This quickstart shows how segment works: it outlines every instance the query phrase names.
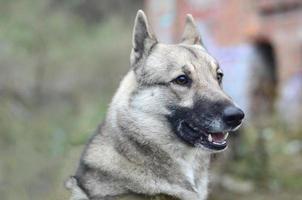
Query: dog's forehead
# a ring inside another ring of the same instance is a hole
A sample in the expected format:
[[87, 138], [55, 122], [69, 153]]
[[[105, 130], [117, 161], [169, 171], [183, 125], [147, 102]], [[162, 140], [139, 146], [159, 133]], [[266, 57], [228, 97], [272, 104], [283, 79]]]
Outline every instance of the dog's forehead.
[[154, 50], [149, 56], [147, 63], [149, 65], [164, 67], [175, 68], [180, 68], [184, 66], [189, 64], [189, 65], [193, 64], [200, 68], [208, 68], [211, 70], [215, 70], [218, 66], [217, 61], [211, 56], [207, 52], [202, 46], [198, 45], [194, 45], [172, 44], [173, 45], [167, 44], [158, 44]]

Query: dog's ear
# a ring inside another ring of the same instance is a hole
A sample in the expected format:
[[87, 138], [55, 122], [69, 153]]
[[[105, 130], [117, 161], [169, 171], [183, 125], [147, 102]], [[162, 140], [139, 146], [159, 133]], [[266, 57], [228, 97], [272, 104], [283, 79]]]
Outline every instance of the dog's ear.
[[182, 36], [181, 43], [186, 44], [192, 45], [197, 44], [202, 45], [202, 41], [197, 27], [193, 18], [191, 14], [187, 14], [186, 19], [184, 31]]
[[133, 47], [130, 60], [132, 65], [134, 64], [144, 56], [142, 55], [148, 54], [148, 53], [153, 46], [157, 43], [157, 40], [155, 36], [152, 32], [146, 16], [142, 10], [139, 10], [137, 13], [134, 26], [133, 33], [133, 42], [132, 40]]

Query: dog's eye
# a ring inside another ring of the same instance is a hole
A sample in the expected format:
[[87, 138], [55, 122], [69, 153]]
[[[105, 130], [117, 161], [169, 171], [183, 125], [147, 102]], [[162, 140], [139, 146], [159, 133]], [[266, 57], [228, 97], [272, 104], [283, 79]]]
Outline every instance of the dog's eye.
[[190, 82], [189, 76], [188, 78], [186, 75], [181, 75], [179, 76], [175, 79], [171, 82], [173, 82], [179, 85], [188, 85]]
[[219, 85], [222, 81], [224, 75], [222, 71], [220, 70], [218, 70], [217, 73], [217, 79], [219, 83]]

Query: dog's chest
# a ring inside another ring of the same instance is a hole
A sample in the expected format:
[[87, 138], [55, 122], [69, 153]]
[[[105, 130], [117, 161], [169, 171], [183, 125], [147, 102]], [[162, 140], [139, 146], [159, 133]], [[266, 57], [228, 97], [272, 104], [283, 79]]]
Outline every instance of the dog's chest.
[[196, 186], [195, 178], [196, 174], [196, 169], [197, 165], [196, 161], [196, 157], [193, 153], [192, 155], [187, 155], [187, 156], [183, 158], [179, 158], [178, 161], [181, 172], [190, 184], [194, 189], [197, 189]]
[[[206, 158], [202, 159], [201, 160], [199, 156], [195, 154], [191, 154], [183, 158], [179, 158], [178, 161], [181, 172], [186, 179], [187, 183], [189, 183], [191, 187], [198, 196], [202, 197], [206, 195], [208, 179], [207, 167], [208, 165], [208, 159]], [[203, 166], [205, 167], [200, 167]]]
[[194, 170], [195, 166], [194, 168], [194, 162], [187, 162], [183, 160], [182, 159], [179, 163], [180, 165], [180, 169], [182, 173], [187, 179], [187, 180], [191, 185], [195, 185], [194, 180], [194, 174], [195, 174]]

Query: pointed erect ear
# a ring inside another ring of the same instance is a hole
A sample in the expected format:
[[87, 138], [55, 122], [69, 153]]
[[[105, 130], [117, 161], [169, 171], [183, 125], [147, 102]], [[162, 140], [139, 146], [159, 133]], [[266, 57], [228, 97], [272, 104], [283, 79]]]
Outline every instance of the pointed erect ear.
[[191, 14], [187, 14], [186, 19], [185, 25], [184, 32], [182, 36], [181, 43], [186, 44], [192, 45], [197, 44], [202, 45], [202, 43], [201, 38], [194, 20]]
[[133, 31], [133, 40], [132, 45], [133, 43], [133, 48], [131, 54], [131, 64], [134, 64], [146, 54], [148, 54], [148, 53], [153, 46], [157, 43], [157, 39], [156, 38], [152, 32], [150, 27], [146, 16], [142, 10], [139, 10], [136, 16], [135, 23]]

